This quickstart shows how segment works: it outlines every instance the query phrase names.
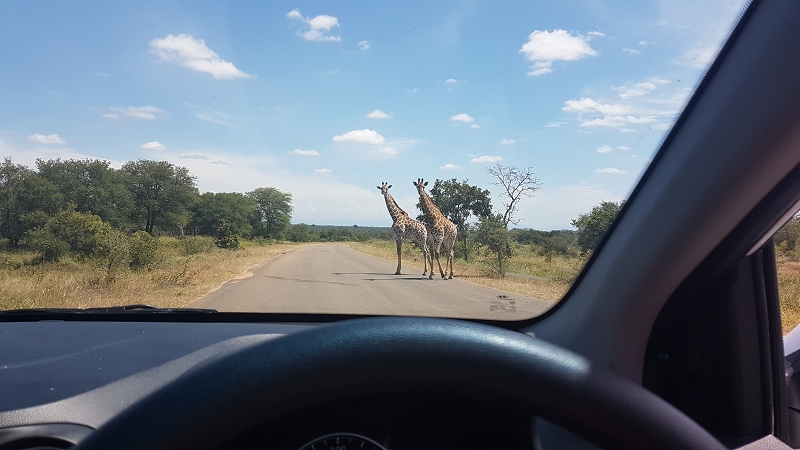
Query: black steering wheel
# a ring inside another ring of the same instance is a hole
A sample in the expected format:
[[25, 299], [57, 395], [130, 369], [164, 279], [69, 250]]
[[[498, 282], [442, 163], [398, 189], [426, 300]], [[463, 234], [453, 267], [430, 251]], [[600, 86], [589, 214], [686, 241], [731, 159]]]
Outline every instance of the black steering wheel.
[[373, 393], [407, 392], [412, 391], [446, 393], [464, 397], [478, 396], [529, 408], [531, 412], [576, 432], [606, 448], [643, 449], [725, 449], [713, 436], [677, 409], [640, 386], [606, 371], [595, 370], [589, 361], [578, 354], [521, 333], [458, 320], [409, 318], [373, 318], [348, 321], [293, 334], [207, 360], [131, 407], [90, 435], [75, 450], [142, 449], [210, 449], [258, 426], [293, 412], [325, 402]]

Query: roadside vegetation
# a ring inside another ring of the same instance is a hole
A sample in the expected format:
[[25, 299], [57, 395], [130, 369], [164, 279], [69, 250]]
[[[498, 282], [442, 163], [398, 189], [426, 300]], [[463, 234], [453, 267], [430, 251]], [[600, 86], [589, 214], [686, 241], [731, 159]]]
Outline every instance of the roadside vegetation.
[[157, 246], [154, 257], [138, 268], [120, 267], [114, 273], [113, 279], [108, 278], [108, 258], [83, 258], [69, 253], [55, 262], [36, 262], [37, 252], [28, 249], [6, 250], [0, 254], [0, 309], [37, 308], [86, 308], [133, 304], [147, 304], [159, 307], [184, 307], [230, 279], [239, 276], [281, 254], [292, 250], [297, 244], [262, 241], [242, 241], [237, 251], [218, 248], [211, 237], [188, 237], [183, 239], [160, 237], [155, 239]]
[[[81, 308], [144, 303], [162, 307], [183, 307], [222, 283], [304, 242], [349, 242], [354, 249], [390, 260], [397, 259], [392, 228], [291, 224], [292, 195], [273, 187], [261, 187], [245, 193], [201, 193], [188, 169], [163, 161], [140, 160], [128, 162], [115, 170], [106, 160], [37, 160], [35, 170], [6, 158], [0, 166], [0, 309], [60, 307]], [[514, 228], [519, 202], [543, 187], [531, 168], [496, 165], [486, 170], [500, 193], [500, 207], [492, 207], [490, 191], [456, 179], [436, 180], [428, 191], [434, 203], [458, 228], [454, 272], [461, 279], [556, 303], [567, 291], [625, 202], [603, 202], [570, 222], [574, 229], [549, 231]], [[800, 324], [800, 216], [795, 216], [774, 236], [784, 333]], [[422, 251], [408, 244], [403, 247], [404, 272], [423, 271]], [[429, 220], [423, 214], [417, 220]]]
[[774, 237], [776, 254], [779, 293], [781, 305], [782, 322], [784, 335], [800, 324], [800, 215], [796, 215], [779, 230]]

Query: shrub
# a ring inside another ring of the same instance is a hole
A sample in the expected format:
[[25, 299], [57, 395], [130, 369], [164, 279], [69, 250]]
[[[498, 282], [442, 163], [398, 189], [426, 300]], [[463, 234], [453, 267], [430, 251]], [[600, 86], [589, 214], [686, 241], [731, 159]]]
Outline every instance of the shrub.
[[193, 236], [179, 240], [179, 247], [184, 257], [207, 252], [213, 247], [213, 242], [207, 238], [197, 236]]
[[129, 267], [133, 270], [149, 269], [153, 267], [157, 261], [158, 257], [158, 253], [159, 243], [158, 239], [143, 231], [136, 231], [129, 239]]
[[509, 233], [502, 216], [498, 214], [480, 218], [477, 232], [475, 237], [475, 241], [487, 249], [493, 255], [486, 261], [492, 273], [504, 277], [512, 254], [510, 242]]
[[71, 211], [63, 211], [49, 220], [46, 227], [54, 236], [68, 244], [70, 251], [79, 256], [86, 257], [93, 255], [99, 250], [99, 236], [112, 230], [110, 225], [103, 222], [99, 216]]
[[110, 283], [114, 281], [118, 272], [127, 267], [129, 260], [129, 255], [130, 245], [128, 237], [123, 232], [110, 228], [98, 234], [97, 237], [97, 252], [100, 256], [106, 276], [106, 282]]
[[46, 228], [39, 228], [26, 232], [23, 238], [24, 243], [36, 251], [38, 255], [34, 261], [37, 262], [57, 262], [63, 255], [69, 251], [70, 247], [68, 243], [58, 238]]
[[233, 233], [231, 225], [227, 221], [220, 219], [216, 228], [216, 234], [214, 238], [214, 243], [219, 247], [225, 249], [237, 249], [239, 246], [239, 237]]

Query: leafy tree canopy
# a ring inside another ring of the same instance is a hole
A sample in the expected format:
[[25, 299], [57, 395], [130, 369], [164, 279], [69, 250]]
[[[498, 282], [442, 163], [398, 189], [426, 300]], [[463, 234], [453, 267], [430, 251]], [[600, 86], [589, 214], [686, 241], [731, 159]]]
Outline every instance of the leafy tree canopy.
[[625, 203], [624, 201], [616, 202], [608, 202], [604, 201], [599, 205], [594, 207], [591, 212], [579, 215], [576, 219], [572, 220], [571, 224], [578, 229], [578, 243], [583, 254], [595, 249]]
[[268, 187], [266, 188], [258, 188], [245, 194], [256, 202], [256, 214], [254, 222], [254, 234], [260, 236], [270, 238], [278, 238], [290, 223], [293, 208], [291, 204], [292, 196], [290, 193], [283, 192], [275, 188]]
[[196, 177], [190, 175], [187, 168], [174, 165], [166, 161], [139, 160], [126, 163], [122, 166], [121, 171], [126, 177], [126, 183], [132, 195], [135, 206], [134, 218], [148, 233], [153, 234], [154, 230], [157, 225], [166, 229], [177, 228], [181, 233], [190, 220], [191, 215], [189, 210], [198, 193], [196, 186]]

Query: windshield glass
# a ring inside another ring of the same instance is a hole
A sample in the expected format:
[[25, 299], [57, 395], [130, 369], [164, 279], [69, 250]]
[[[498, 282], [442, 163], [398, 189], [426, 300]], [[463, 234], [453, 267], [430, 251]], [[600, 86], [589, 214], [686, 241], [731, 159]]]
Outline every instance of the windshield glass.
[[516, 320], [538, 316], [562, 298], [600, 240], [726, 37], [744, 3], [740, 0], [632, 2], [300, 2], [5, 2], [0, 17], [0, 152], [5, 158], [0, 171], [0, 308], [90, 308], [134, 304], [233, 311], [417, 315]]

